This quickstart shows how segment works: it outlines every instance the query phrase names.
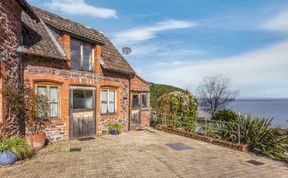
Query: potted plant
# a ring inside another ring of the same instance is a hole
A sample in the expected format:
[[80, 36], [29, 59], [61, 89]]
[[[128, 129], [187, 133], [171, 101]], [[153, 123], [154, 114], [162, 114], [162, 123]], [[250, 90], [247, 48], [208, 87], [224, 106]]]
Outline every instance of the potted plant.
[[43, 95], [39, 95], [34, 93], [34, 91], [30, 89], [26, 89], [25, 103], [26, 109], [25, 116], [26, 114], [25, 120], [26, 126], [28, 133], [26, 134], [26, 138], [28, 143], [33, 149], [35, 151], [42, 149], [45, 143], [46, 137], [46, 133], [42, 130], [44, 130], [44, 126], [49, 122], [48, 117], [48, 106], [47, 97]]
[[0, 165], [10, 165], [16, 162], [17, 158], [19, 160], [27, 158], [31, 156], [32, 154], [30, 147], [24, 138], [17, 136], [13, 136], [15, 137], [6, 138], [2, 138], [0, 141]]
[[114, 122], [110, 122], [108, 125], [109, 133], [111, 133], [113, 135], [119, 135], [122, 129], [122, 125], [120, 123], [113, 121]]

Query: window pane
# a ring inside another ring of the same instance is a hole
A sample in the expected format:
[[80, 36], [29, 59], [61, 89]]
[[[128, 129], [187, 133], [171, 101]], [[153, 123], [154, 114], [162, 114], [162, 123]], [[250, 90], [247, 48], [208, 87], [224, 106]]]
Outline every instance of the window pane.
[[147, 94], [142, 94], [141, 97], [141, 103], [142, 107], [147, 107]]
[[115, 91], [113, 90], [109, 90], [109, 102], [115, 102]]
[[44, 86], [38, 86], [37, 90], [39, 95], [47, 96], [46, 95], [46, 87]]
[[50, 105], [49, 109], [50, 111], [50, 117], [58, 117], [58, 102], [51, 102]]
[[102, 90], [101, 93], [101, 113], [108, 113], [108, 90]]
[[140, 124], [140, 115], [139, 111], [135, 112], [132, 112], [132, 124]]
[[108, 90], [102, 90], [101, 93], [101, 101], [104, 102], [102, 101], [108, 102]]
[[93, 91], [91, 90], [73, 90], [73, 109], [93, 109]]
[[50, 90], [50, 101], [58, 101], [58, 88], [56, 87], [51, 87]]
[[133, 95], [132, 98], [132, 107], [134, 107], [132, 108], [139, 107], [139, 95]]
[[70, 51], [71, 57], [71, 68], [75, 70], [80, 70], [81, 68], [81, 44], [80, 42], [75, 40], [71, 40], [71, 53]]
[[101, 113], [108, 113], [108, 103], [106, 102], [102, 102], [101, 105]]
[[83, 45], [83, 70], [90, 71], [92, 70], [92, 46], [88, 44], [84, 44], [86, 45]]

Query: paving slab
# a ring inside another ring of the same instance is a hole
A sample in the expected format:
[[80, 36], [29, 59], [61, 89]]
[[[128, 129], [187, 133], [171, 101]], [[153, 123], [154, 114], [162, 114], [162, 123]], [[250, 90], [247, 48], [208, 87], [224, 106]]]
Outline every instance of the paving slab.
[[15, 178], [33, 177], [31, 178], [54, 177], [68, 177], [130, 177], [163, 177], [167, 178], [182, 177], [259, 177], [274, 177], [281, 178], [288, 177], [288, 164], [276, 161], [250, 153], [246, 153], [191, 139], [148, 128], [147, 130], [124, 133], [118, 136], [112, 136], [110, 135], [98, 137], [94, 139], [64, 141], [51, 144], [29, 160], [23, 162], [23, 164], [19, 164], [4, 168], [0, 168], [0, 177], [4, 178], [8, 177]]

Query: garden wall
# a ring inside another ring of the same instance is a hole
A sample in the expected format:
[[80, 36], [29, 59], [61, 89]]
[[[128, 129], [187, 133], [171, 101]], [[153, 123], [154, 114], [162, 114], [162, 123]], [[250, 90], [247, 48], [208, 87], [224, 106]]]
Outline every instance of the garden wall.
[[158, 126], [157, 129], [160, 130], [173, 134], [174, 134], [198, 140], [209, 143], [225, 147], [236, 150], [244, 152], [247, 152], [251, 150], [248, 145], [237, 144], [226, 141], [221, 140], [212, 138], [204, 135], [200, 135], [192, 133], [187, 132], [185, 131], [174, 129], [164, 126]]

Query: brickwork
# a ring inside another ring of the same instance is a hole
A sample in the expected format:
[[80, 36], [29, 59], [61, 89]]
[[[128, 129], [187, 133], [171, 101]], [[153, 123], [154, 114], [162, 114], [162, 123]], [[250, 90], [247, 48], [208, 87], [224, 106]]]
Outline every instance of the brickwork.
[[[51, 84], [59, 86], [60, 106], [60, 111], [59, 118], [51, 120], [51, 122], [45, 129], [47, 136], [51, 141], [61, 140], [69, 138], [70, 125], [70, 108], [69, 104], [70, 98], [69, 94], [70, 86], [88, 86], [96, 89], [96, 108], [95, 112], [96, 118], [96, 130], [97, 134], [108, 133], [108, 123], [111, 121], [116, 121], [123, 124], [124, 130], [128, 130], [129, 118], [129, 75], [116, 72], [108, 71], [109, 69], [104, 70], [100, 64], [99, 61], [104, 54], [108, 54], [115, 55], [115, 51], [108, 51], [112, 50], [111, 46], [110, 42], [105, 45], [110, 45], [105, 51], [102, 44], [94, 44], [94, 49], [93, 72], [77, 71], [71, 70], [70, 65], [71, 58], [70, 53], [71, 52], [70, 45], [71, 38], [70, 34], [61, 32], [48, 25], [49, 28], [55, 38], [63, 48], [66, 56], [66, 60], [54, 59], [47, 57], [38, 57], [33, 53], [28, 53], [20, 55], [21, 61], [20, 77], [23, 78], [25, 84], [29, 85], [34, 88], [36, 84]], [[3, 78], [1, 74], [7, 73], [7, 77], [16, 84], [17, 75], [16, 71], [17, 67], [15, 50], [17, 45], [21, 43], [21, 9], [14, 0], [0, 1], [0, 20], [1, 24], [0, 29], [1, 33], [0, 38], [0, 52], [7, 48], [9, 54], [9, 58], [5, 65], [9, 70], [3, 72], [3, 70], [0, 71], [0, 91], [3, 87]], [[101, 88], [114, 88], [116, 91], [116, 114], [104, 115], [100, 113], [100, 102]], [[136, 78], [131, 81], [133, 89], [140, 89], [149, 92], [149, 86], [144, 82]], [[3, 118], [3, 104], [4, 102], [0, 94], [0, 122]], [[143, 117], [148, 117], [149, 109], [143, 110]], [[148, 123], [147, 118], [145, 123]], [[3, 69], [1, 62], [1, 69]]]
[[[0, 62], [1, 67], [0, 74], [0, 91], [4, 88], [5, 83], [8, 82], [3, 78], [7, 77], [12, 84], [15, 84], [17, 77], [17, 71], [16, 53], [15, 55], [16, 48], [20, 41], [21, 31], [21, 12], [22, 10], [14, 0], [4, 0], [6, 1], [0, 0], [0, 24], [1, 22], [0, 29], [0, 53], [6, 52], [8, 58], [6, 62]], [[5, 118], [6, 112], [6, 108], [3, 99], [2, 95], [0, 93], [0, 123]], [[6, 71], [2, 71], [5, 69], [6, 67]], [[4, 73], [7, 76], [3, 76]]]
[[151, 112], [150, 101], [150, 87], [149, 83], [148, 83], [138, 76], [136, 75], [132, 77], [131, 82], [131, 91], [133, 91], [135, 93], [142, 94], [146, 94], [147, 96], [147, 106], [143, 108], [142, 106], [140, 110], [141, 128], [146, 127], [150, 125]]
[[134, 91], [145, 91], [149, 92], [150, 90], [150, 85], [144, 81], [142, 80], [144, 79], [142, 79], [136, 75], [132, 77], [131, 82], [131, 90]]
[[[25, 83], [33, 86], [40, 82], [46, 82], [59, 85], [61, 89], [61, 111], [60, 118], [55, 120], [51, 120], [51, 125], [46, 129], [46, 133], [49, 139], [53, 141], [57, 140], [68, 139], [69, 137], [69, 86], [88, 86], [96, 88], [96, 107], [96, 130], [97, 134], [107, 133], [108, 129], [108, 123], [113, 120], [114, 121], [118, 121], [124, 125], [124, 130], [128, 130], [128, 102], [127, 98], [129, 91], [129, 81], [128, 76], [123, 75], [115, 73], [109, 72], [109, 74], [97, 75], [96, 73], [80, 71], [76, 71], [70, 70], [66, 61], [59, 62], [52, 59], [44, 59], [33, 57], [32, 59], [28, 56], [23, 56], [23, 66]], [[100, 115], [100, 92], [102, 87], [111, 87], [116, 89], [117, 95], [117, 110], [116, 114], [110, 115]]]

